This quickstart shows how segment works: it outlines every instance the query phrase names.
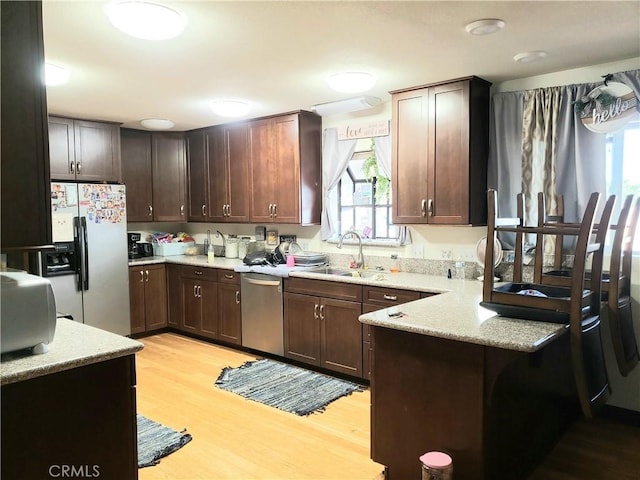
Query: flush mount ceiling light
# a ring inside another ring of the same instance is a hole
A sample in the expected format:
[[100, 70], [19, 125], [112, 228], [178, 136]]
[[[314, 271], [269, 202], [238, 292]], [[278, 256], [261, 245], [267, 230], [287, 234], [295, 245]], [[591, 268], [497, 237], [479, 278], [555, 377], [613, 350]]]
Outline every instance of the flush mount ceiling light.
[[250, 111], [250, 105], [244, 101], [234, 100], [221, 100], [212, 102], [211, 107], [212, 111], [217, 114], [224, 117], [241, 117], [247, 115]]
[[353, 112], [372, 108], [382, 103], [381, 98], [370, 96], [361, 96], [338, 101], [315, 105], [311, 109], [318, 114], [324, 116]]
[[186, 24], [186, 17], [179, 12], [169, 7], [159, 4], [144, 1], [124, 0], [107, 4], [106, 12], [109, 19], [114, 26], [125, 33], [134, 37], [149, 40], [163, 40], [176, 37], [182, 33]]
[[370, 73], [362, 72], [342, 72], [340, 73], [332, 74], [327, 79], [329, 86], [334, 90], [345, 93], [358, 93], [370, 90], [374, 85], [376, 81], [376, 77]]
[[487, 35], [495, 33], [504, 28], [505, 24], [504, 20], [496, 19], [481, 19], [466, 25], [465, 29], [469, 34], [476, 35]]
[[46, 63], [45, 66], [45, 84], [48, 86], [54, 86], [61, 85], [67, 83], [70, 77], [70, 72], [65, 68], [57, 65]]
[[150, 130], [167, 130], [173, 128], [175, 124], [173, 121], [166, 119], [159, 119], [152, 118], [148, 119], [144, 119], [140, 121], [141, 125], [146, 128]]
[[538, 61], [544, 58], [548, 55], [546, 51], [532, 51], [530, 52], [525, 52], [517, 54], [513, 57], [514, 61], [521, 63], [530, 63]]

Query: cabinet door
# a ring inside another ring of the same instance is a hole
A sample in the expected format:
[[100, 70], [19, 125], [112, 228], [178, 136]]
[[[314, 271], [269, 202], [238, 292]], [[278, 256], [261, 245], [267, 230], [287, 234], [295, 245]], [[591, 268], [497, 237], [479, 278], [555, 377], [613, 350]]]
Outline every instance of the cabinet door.
[[203, 222], [207, 220], [207, 209], [209, 208], [207, 199], [208, 179], [206, 142], [204, 129], [186, 133], [187, 163], [188, 197], [188, 221]]
[[284, 293], [284, 322], [285, 344], [285, 357], [318, 366], [320, 365], [320, 301], [318, 297], [289, 293]]
[[322, 326], [321, 333], [321, 367], [359, 377], [362, 377], [363, 347], [362, 327], [358, 319], [362, 308], [360, 303], [331, 299], [322, 299], [320, 314]]
[[251, 174], [251, 222], [271, 222], [273, 218], [273, 206], [275, 202], [275, 195], [273, 189], [274, 182], [273, 178], [276, 173], [277, 165], [275, 161], [275, 145], [272, 126], [269, 120], [250, 121], [249, 127]]
[[248, 136], [248, 125], [245, 123], [224, 127], [225, 137], [226, 157], [225, 168], [227, 183], [228, 204], [227, 221], [238, 222], [249, 222], [250, 216], [250, 203], [251, 193], [249, 189], [250, 166]]
[[234, 344], [241, 345], [241, 316], [240, 293], [240, 285], [220, 283], [218, 285], [218, 302], [219, 340]]
[[173, 221], [182, 222], [186, 221], [186, 198], [185, 194], [186, 184], [186, 161], [184, 135], [180, 133], [152, 133], [153, 203], [153, 213], [154, 221]]
[[177, 265], [166, 265], [166, 279], [167, 293], [168, 315], [168, 325], [177, 328], [181, 328], [182, 324], [181, 320], [183, 316], [182, 304], [182, 293], [181, 270], [181, 266]]
[[134, 334], [145, 332], [145, 284], [143, 267], [129, 267], [129, 286], [130, 308], [130, 317], [131, 333]]
[[108, 181], [117, 182], [121, 181], [120, 133], [118, 125], [82, 120], [74, 120], [74, 131], [76, 174], [76, 179], [84, 181]]
[[298, 118], [296, 114], [273, 119], [273, 133], [275, 145], [273, 150], [275, 167], [269, 179], [272, 183], [274, 210], [272, 221], [278, 223], [300, 223], [300, 192], [299, 188], [300, 178], [299, 138], [298, 133]]
[[149, 265], [144, 267], [145, 279], [145, 323], [146, 331], [149, 331], [167, 326], [167, 294], [165, 269], [164, 265]]
[[208, 221], [217, 222], [225, 222], [228, 202], [227, 183], [228, 174], [227, 171], [227, 157], [225, 143], [225, 132], [223, 126], [216, 126], [207, 129], [205, 135], [207, 147], [208, 165], [208, 200], [209, 210], [207, 214]]
[[149, 222], [153, 220], [152, 213], [152, 206], [153, 202], [151, 146], [151, 133], [128, 129], [121, 129], [121, 145], [122, 177], [127, 189], [127, 222]]
[[182, 292], [182, 300], [183, 312], [181, 324], [181, 328], [185, 331], [196, 333], [200, 333], [201, 329], [202, 308], [201, 293], [201, 281], [189, 278], [181, 278]]
[[50, 171], [52, 180], [75, 180], [75, 148], [73, 119], [65, 118], [61, 117], [49, 116], [48, 120], [49, 138]]
[[203, 280], [199, 282], [200, 286], [200, 293], [202, 306], [201, 329], [199, 333], [210, 338], [216, 339], [218, 336], [218, 285], [216, 282], [206, 281]]
[[429, 198], [427, 193], [428, 163], [428, 141], [427, 143], [429, 103], [428, 89], [421, 89], [392, 95], [392, 206], [393, 223], [428, 223], [428, 204]]
[[469, 81], [463, 81], [431, 87], [429, 91], [429, 118], [428, 187], [430, 194], [428, 200], [431, 204], [428, 222], [434, 224], [469, 224]]

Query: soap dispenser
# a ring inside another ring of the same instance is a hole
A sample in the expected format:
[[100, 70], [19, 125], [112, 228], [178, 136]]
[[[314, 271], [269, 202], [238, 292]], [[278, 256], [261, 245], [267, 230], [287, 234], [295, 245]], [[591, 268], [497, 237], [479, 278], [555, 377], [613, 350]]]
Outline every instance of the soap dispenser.
[[214, 254], [214, 248], [213, 244], [209, 243], [208, 247], [207, 256], [207, 263], [209, 264], [213, 264], [214, 262], [215, 255]]

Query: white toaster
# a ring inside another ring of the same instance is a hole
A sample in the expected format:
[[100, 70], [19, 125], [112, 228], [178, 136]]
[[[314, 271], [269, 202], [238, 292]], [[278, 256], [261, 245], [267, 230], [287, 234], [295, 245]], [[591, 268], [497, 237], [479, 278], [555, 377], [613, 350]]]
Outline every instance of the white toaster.
[[21, 271], [0, 272], [0, 292], [1, 297], [0, 310], [0, 332], [1, 354], [31, 348], [33, 353], [44, 353], [48, 351], [48, 344], [53, 341], [56, 324], [56, 307], [54, 295], [50, 280]]

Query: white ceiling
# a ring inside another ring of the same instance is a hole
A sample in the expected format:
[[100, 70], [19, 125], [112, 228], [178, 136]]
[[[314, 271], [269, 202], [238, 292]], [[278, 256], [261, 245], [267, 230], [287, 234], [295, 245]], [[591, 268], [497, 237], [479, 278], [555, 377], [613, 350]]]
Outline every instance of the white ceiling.
[[[105, 17], [103, 1], [43, 1], [45, 60], [72, 69], [72, 77], [67, 85], [47, 88], [49, 113], [120, 122], [127, 127], [140, 128], [140, 118], [171, 118], [176, 124], [175, 130], [187, 130], [230, 121], [213, 114], [208, 105], [211, 100], [229, 97], [245, 99], [252, 104], [251, 118], [302, 109], [352, 96], [330, 90], [325, 80], [330, 73], [349, 70], [367, 70], [379, 77], [376, 86], [366, 94], [389, 100], [389, 91], [476, 74], [494, 83], [580, 67], [640, 57], [640, 1], [467, 1], [378, 1], [329, 2], [275, 1], [157, 1], [172, 6], [188, 16], [187, 30], [177, 39], [156, 42], [136, 39], [117, 31]], [[465, 24], [481, 18], [500, 18], [507, 22], [503, 31], [489, 36], [471, 36], [464, 31]], [[512, 61], [515, 53], [545, 49], [549, 55], [542, 61], [525, 65]]]

